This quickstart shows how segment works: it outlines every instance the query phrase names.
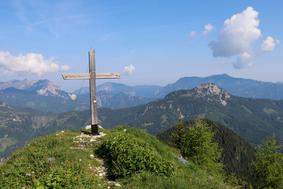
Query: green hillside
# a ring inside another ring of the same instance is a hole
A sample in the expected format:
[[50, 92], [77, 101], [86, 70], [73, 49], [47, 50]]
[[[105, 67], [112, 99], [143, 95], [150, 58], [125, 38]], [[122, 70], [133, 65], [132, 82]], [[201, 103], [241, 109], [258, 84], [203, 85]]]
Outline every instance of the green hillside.
[[158, 140], [154, 137], [139, 130], [127, 128], [120, 128], [113, 130], [103, 130], [106, 135], [100, 138], [93, 138], [87, 135], [83, 135], [78, 132], [61, 132], [43, 137], [38, 138], [25, 147], [17, 151], [5, 162], [0, 167], [0, 178], [1, 188], [132, 188], [155, 189], [166, 188], [198, 188], [233, 188], [230, 184], [225, 183], [223, 175], [220, 175], [205, 169], [189, 160], [186, 164], [178, 160], [179, 155], [179, 150], [168, 146]]
[[[239, 178], [249, 183], [252, 179], [252, 162], [255, 158], [255, 149], [251, 145], [238, 135], [229, 129], [220, 124], [211, 121], [206, 119], [202, 119], [203, 123], [209, 127], [214, 133], [214, 139], [223, 150], [222, 156], [220, 161], [223, 162], [225, 171], [231, 174], [235, 175]], [[182, 125], [184, 128], [184, 130], [188, 130], [189, 128], [194, 127], [196, 120], [188, 122], [181, 122], [177, 124], [177, 125], [158, 135], [158, 138], [171, 146], [176, 147], [178, 146], [174, 138], [174, 133], [176, 133], [178, 129], [178, 126]]]
[[42, 113], [31, 109], [17, 108], [9, 106], [4, 103], [0, 103], [0, 158], [5, 157], [18, 148], [26, 144], [31, 140], [39, 136], [49, 134], [54, 132], [68, 129], [69, 130], [76, 130], [80, 129], [80, 125], [85, 125], [88, 120], [89, 116], [88, 112], [71, 112], [60, 114]]
[[233, 96], [217, 86], [217, 85], [211, 83], [202, 85], [191, 90], [182, 90], [173, 92], [169, 94], [163, 99], [140, 106], [116, 110], [109, 110], [105, 109], [101, 110], [101, 119], [104, 127], [111, 128], [116, 125], [121, 124], [125, 124], [144, 129], [153, 134], [160, 134], [173, 126], [179, 120], [192, 120], [196, 118], [206, 118], [213, 121], [218, 122], [230, 129], [245, 139], [251, 144], [260, 144], [262, 140], [274, 133], [279, 141], [283, 143], [283, 101], [276, 101], [260, 99], [245, 98]]

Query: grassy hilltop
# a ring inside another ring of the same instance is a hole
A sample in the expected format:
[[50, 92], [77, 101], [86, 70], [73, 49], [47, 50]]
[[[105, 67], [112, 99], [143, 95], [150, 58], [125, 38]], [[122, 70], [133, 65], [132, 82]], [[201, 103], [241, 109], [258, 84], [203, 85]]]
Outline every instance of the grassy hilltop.
[[87, 135], [82, 135], [78, 132], [62, 132], [38, 138], [24, 148], [17, 151], [5, 162], [0, 167], [0, 178], [1, 188], [102, 188], [189, 188], [225, 188], [232, 188], [229, 184], [225, 183], [223, 176], [212, 172], [190, 161], [183, 163], [177, 159], [180, 155], [178, 149], [170, 147], [156, 139], [156, 138], [140, 130], [125, 128], [110, 130], [103, 130], [106, 135], [100, 138], [95, 139]]
[[92, 136], [78, 132], [64, 131], [35, 139], [23, 148], [18, 150], [6, 160], [0, 164], [0, 180], [1, 188], [35, 188], [39, 189], [52, 188], [92, 188], [96, 189], [103, 188], [156, 189], [185, 189], [189, 188], [196, 189], [201, 188], [222, 189], [250, 187], [259, 188], [281, 188], [283, 181], [283, 156], [279, 153], [275, 138], [272, 138], [256, 150], [240, 137], [230, 130], [220, 125], [205, 119], [198, 119], [191, 122], [181, 122], [171, 129], [158, 136], [161, 140], [139, 129], [126, 127], [120, 127], [110, 130], [103, 129], [100, 136]]

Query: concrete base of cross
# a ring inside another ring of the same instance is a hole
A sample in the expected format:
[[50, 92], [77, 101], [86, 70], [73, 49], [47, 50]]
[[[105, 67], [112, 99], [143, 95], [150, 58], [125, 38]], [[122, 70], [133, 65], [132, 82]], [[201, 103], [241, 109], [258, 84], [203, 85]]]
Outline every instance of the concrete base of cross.
[[84, 128], [87, 129], [91, 129], [91, 134], [94, 135], [100, 135], [100, 132], [99, 134], [98, 129], [102, 129], [104, 128], [100, 125], [88, 125]]
[[92, 125], [91, 126], [91, 134], [94, 135], [99, 135], [98, 126], [98, 124], [94, 124]]

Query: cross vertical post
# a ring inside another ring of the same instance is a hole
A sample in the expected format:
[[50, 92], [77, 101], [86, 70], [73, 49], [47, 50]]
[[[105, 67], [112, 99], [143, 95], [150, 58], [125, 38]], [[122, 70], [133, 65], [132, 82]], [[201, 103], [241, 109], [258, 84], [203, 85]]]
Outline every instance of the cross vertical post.
[[89, 72], [87, 73], [80, 73], [76, 74], [72, 73], [68, 73], [62, 74], [63, 79], [66, 80], [89, 80], [89, 86], [90, 100], [91, 120], [91, 131], [92, 135], [97, 135], [99, 134], [98, 129], [98, 125], [99, 125], [98, 121], [97, 110], [96, 88], [96, 79], [119, 79], [121, 74], [117, 73], [102, 73], [98, 74], [96, 73], [95, 60], [95, 53], [94, 49], [90, 49], [89, 54]]
[[89, 54], [89, 72], [90, 76], [89, 83], [90, 99], [91, 117], [91, 131], [93, 135], [95, 135], [99, 134], [98, 131], [98, 125], [97, 114], [97, 110], [96, 91], [96, 77], [95, 58], [95, 53], [94, 49], [90, 49]]

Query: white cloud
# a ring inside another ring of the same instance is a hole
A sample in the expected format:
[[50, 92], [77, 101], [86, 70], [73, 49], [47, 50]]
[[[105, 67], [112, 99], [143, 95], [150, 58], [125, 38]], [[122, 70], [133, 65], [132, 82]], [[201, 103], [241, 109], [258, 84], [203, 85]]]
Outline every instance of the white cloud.
[[214, 26], [211, 24], [206, 24], [204, 27], [204, 29], [202, 33], [204, 34], [202, 35], [206, 35], [214, 30]]
[[192, 38], [196, 36], [198, 34], [194, 31], [191, 31], [190, 33], [190, 37], [192, 37]]
[[280, 41], [276, 40], [270, 36], [268, 36], [263, 42], [261, 46], [262, 51], [273, 51], [273, 50], [275, 47], [279, 42]]
[[77, 99], [77, 95], [73, 94], [69, 94], [70, 99], [74, 101]]
[[62, 65], [61, 68], [62, 71], [67, 71], [71, 68], [67, 65]]
[[253, 43], [261, 36], [261, 31], [258, 27], [259, 25], [258, 12], [251, 7], [247, 7], [243, 12], [233, 15], [230, 19], [225, 20], [223, 29], [220, 34], [217, 41], [212, 41], [209, 45], [213, 52], [213, 57], [229, 57], [242, 54], [242, 53], [251, 51]]
[[33, 74], [40, 76], [45, 75], [43, 74], [61, 71], [65, 71], [69, 69], [69, 66], [65, 65], [59, 65], [52, 60], [53, 59], [48, 59], [44, 58], [42, 54], [32, 53], [28, 53], [24, 55], [20, 55], [16, 56], [8, 52], [0, 51], [0, 68], [1, 68], [6, 71], [13, 73], [18, 73]]
[[252, 66], [253, 56], [247, 52], [245, 52], [237, 56], [236, 60], [233, 63], [232, 61], [234, 68], [239, 69], [240, 69]]
[[206, 24], [204, 27], [203, 31], [201, 32], [191, 31], [189, 34], [190, 37], [193, 38], [197, 36], [198, 34], [202, 34], [206, 36], [206, 35], [214, 30], [214, 26], [211, 24]]
[[[251, 7], [247, 7], [244, 11], [240, 12], [225, 20], [224, 23], [223, 28], [220, 33], [217, 40], [210, 42], [209, 45], [212, 51], [214, 57], [221, 57], [228, 58], [232, 64], [236, 69], [240, 69], [248, 67], [252, 65], [254, 60], [261, 54], [259, 48], [260, 48], [257, 42], [261, 37], [262, 33], [259, 27], [260, 19], [259, 21], [258, 15], [259, 13]], [[268, 36], [261, 45], [261, 51], [272, 51], [278, 43], [279, 41], [274, 39], [270, 36]]]
[[130, 65], [124, 67], [124, 73], [125, 71], [128, 75], [132, 75], [136, 69], [134, 66], [135, 65], [130, 64]]

